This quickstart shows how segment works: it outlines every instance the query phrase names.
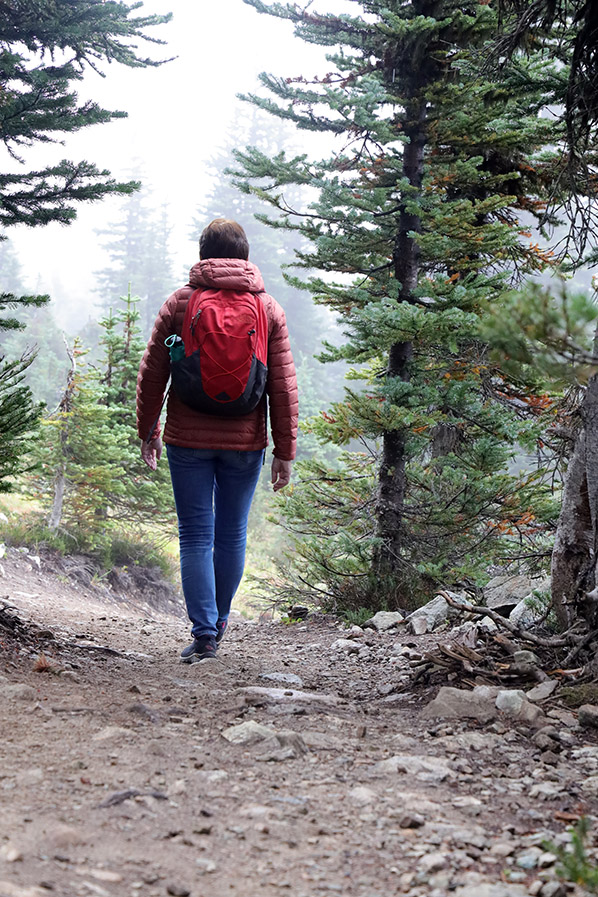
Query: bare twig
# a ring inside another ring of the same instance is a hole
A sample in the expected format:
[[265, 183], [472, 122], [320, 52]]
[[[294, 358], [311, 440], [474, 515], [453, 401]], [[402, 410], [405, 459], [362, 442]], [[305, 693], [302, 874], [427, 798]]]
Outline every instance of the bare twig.
[[598, 630], [594, 629], [587, 634], [569, 653], [562, 662], [562, 667], [567, 668], [572, 661], [576, 658], [586, 645], [587, 645], [598, 636]]
[[115, 806], [127, 800], [140, 796], [149, 796], [157, 800], [168, 800], [168, 796], [161, 792], [153, 790], [147, 791], [142, 791], [132, 788], [119, 792], [115, 792], [98, 805], [98, 808], [105, 808]]

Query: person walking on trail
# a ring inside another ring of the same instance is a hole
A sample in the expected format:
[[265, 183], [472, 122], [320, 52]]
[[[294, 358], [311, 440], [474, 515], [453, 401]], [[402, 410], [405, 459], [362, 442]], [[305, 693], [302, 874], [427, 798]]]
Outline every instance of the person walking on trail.
[[[232, 601], [243, 575], [248, 515], [268, 444], [268, 410], [273, 444], [271, 479], [275, 492], [289, 484], [296, 445], [298, 409], [297, 383], [284, 312], [276, 300], [266, 293], [259, 269], [249, 261], [249, 245], [243, 228], [233, 220], [215, 219], [205, 228], [200, 239], [200, 261], [191, 269], [189, 284], [173, 293], [160, 310], [140, 366], [137, 385], [137, 423], [142, 459], [154, 471], [163, 451], [159, 419], [171, 371], [172, 385], [167, 397], [167, 411], [164, 436], [178, 519], [182, 586], [194, 640], [181, 653], [182, 662], [194, 662], [214, 657], [227, 626]], [[249, 351], [247, 365], [256, 378], [247, 402], [251, 384], [245, 381], [243, 353], [248, 338], [256, 348]], [[260, 341], [263, 345], [263, 360], [258, 359]], [[235, 331], [244, 326], [242, 337]]]

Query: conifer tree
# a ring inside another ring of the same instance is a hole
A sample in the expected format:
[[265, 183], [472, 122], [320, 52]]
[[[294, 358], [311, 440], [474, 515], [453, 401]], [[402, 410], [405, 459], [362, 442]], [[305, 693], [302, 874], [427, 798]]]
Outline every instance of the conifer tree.
[[[577, 283], [584, 283], [588, 295], [572, 295], [564, 288], [542, 293], [526, 291], [513, 306], [512, 321], [501, 330], [510, 329], [508, 354], [523, 350], [538, 365], [549, 356], [552, 376], [559, 375], [571, 385], [554, 404], [554, 417], [546, 430], [545, 443], [557, 442], [562, 482], [562, 498], [551, 557], [551, 596], [555, 615], [562, 630], [585, 624], [592, 631], [598, 617], [598, 466], [595, 447], [598, 440], [598, 378], [596, 374], [597, 336], [595, 329], [595, 278], [590, 285], [588, 273], [598, 260], [598, 221], [595, 217], [598, 108], [598, 20], [595, 3], [572, 0], [497, 0], [501, 14], [499, 31], [485, 65], [501, 81], [503, 70], [517, 68], [518, 57], [527, 55], [530, 47], [558, 59], [562, 66], [559, 79], [545, 82], [546, 101], [551, 107], [550, 114], [562, 116], [566, 134], [558, 178], [561, 188], [543, 213], [547, 222], [555, 205], [561, 203], [566, 220], [558, 247], [568, 270], [574, 270]], [[593, 322], [593, 343], [588, 326]], [[566, 78], [566, 90], [562, 85], [563, 72]]]
[[[102, 61], [133, 67], [156, 66], [162, 62], [138, 54], [138, 42], [163, 43], [146, 32], [150, 27], [169, 21], [170, 15], [136, 16], [141, 3], [53, 0], [16, 0], [0, 4], [0, 57], [3, 87], [0, 108], [0, 137], [13, 163], [0, 177], [0, 242], [6, 239], [5, 229], [20, 225], [36, 227], [55, 221], [68, 225], [76, 216], [77, 203], [96, 200], [110, 194], [129, 194], [139, 186], [136, 182], [121, 183], [111, 178], [110, 173], [86, 161], [65, 160], [38, 170], [25, 167], [26, 150], [34, 145], [61, 142], [63, 136], [89, 126], [125, 116], [124, 112], [106, 110], [93, 101], [80, 101], [75, 90], [87, 69], [99, 72]], [[2, 351], [0, 358], [0, 488], [8, 488], [11, 476], [22, 467], [26, 436], [35, 428], [41, 410], [23, 380], [35, 356], [29, 351], [17, 359], [7, 359]], [[19, 329], [21, 324], [14, 316], [4, 317], [5, 310], [43, 305], [49, 297], [19, 295], [10, 289], [10, 278], [0, 281], [0, 331]]]
[[11, 358], [19, 357], [28, 351], [35, 355], [35, 359], [27, 371], [26, 382], [30, 389], [35, 400], [43, 402], [47, 408], [53, 409], [59, 401], [65, 376], [69, 365], [64, 348], [64, 337], [63, 332], [56, 322], [51, 304], [38, 307], [33, 307], [19, 315], [24, 326], [22, 330], [16, 331], [7, 336], [4, 346], [7, 356]]
[[111, 419], [120, 432], [120, 469], [124, 488], [106, 494], [106, 502], [112, 519], [132, 525], [149, 524], [172, 525], [174, 521], [174, 509], [170, 479], [167, 465], [162, 464], [150, 477], [140, 455], [135, 423], [137, 372], [146, 345], [139, 328], [139, 298], [131, 296], [131, 291], [121, 299], [121, 307], [114, 315], [111, 309], [108, 316], [100, 322], [103, 332], [101, 343], [104, 350], [101, 381], [104, 392], [101, 401], [110, 411]]
[[151, 331], [157, 312], [172, 290], [174, 281], [172, 257], [169, 244], [170, 226], [166, 207], [155, 208], [152, 203], [152, 194], [148, 188], [143, 188], [126, 200], [121, 215], [106, 228], [98, 231], [111, 263], [96, 274], [100, 307], [105, 311], [112, 306], [116, 297], [126, 295], [128, 290], [141, 298], [143, 311], [142, 322], [143, 334], [147, 337]]
[[563, 110], [566, 124], [569, 155], [568, 162], [581, 163], [584, 153], [593, 142], [595, 129], [598, 123], [598, 17], [595, 4], [589, 0], [503, 0], [498, 0], [501, 15], [499, 34], [496, 41], [495, 54], [497, 63], [504, 65], [505, 57], [512, 59], [517, 52], [525, 52], [532, 42], [536, 49], [542, 44], [567, 65], [568, 81]]
[[29, 447], [29, 438], [37, 426], [42, 408], [34, 399], [30, 389], [24, 382], [26, 373], [34, 358], [31, 354], [24, 354], [18, 359], [11, 361], [0, 355], [0, 492], [11, 491], [14, 477], [25, 469], [24, 457]]
[[[279, 153], [273, 160], [254, 148], [238, 154], [240, 182], [272, 205], [280, 217], [310, 240], [312, 248], [300, 255], [300, 266], [322, 272], [305, 280], [317, 300], [338, 311], [347, 339], [341, 348], [329, 347], [325, 357], [359, 364], [353, 379], [365, 381], [365, 387], [350, 386], [345, 402], [336, 403], [318, 425], [319, 438], [343, 445], [354, 439], [366, 440], [366, 453], [347, 460], [333, 502], [319, 494], [328, 481], [323, 472], [299, 485], [287, 502], [297, 531], [308, 524], [314, 553], [334, 559], [327, 566], [316, 563], [308, 573], [312, 583], [326, 581], [338, 600], [354, 587], [359, 600], [405, 606], [430, 584], [481, 576], [489, 561], [524, 553], [552, 511], [537, 473], [509, 474], [509, 459], [525, 445], [533, 449], [539, 434], [535, 397], [540, 382], [528, 368], [509, 375], [494, 361], [481, 335], [489, 308], [499, 308], [519, 281], [551, 266], [554, 257], [531, 237], [530, 222], [545, 211], [549, 191], [557, 191], [558, 145], [563, 138], [563, 124], [541, 115], [547, 81], [566, 89], [566, 77], [544, 57], [531, 56], [501, 85], [478, 74], [474, 63], [497, 31], [496, 12], [491, 5], [450, 0], [417, 0], [411, 4], [362, 0], [355, 15], [320, 14], [296, 5], [245, 0], [259, 11], [291, 20], [304, 40], [330, 47], [328, 74], [318, 78], [261, 76], [274, 99], [252, 96], [251, 101], [301, 128], [333, 134], [340, 146], [329, 157], [318, 161]], [[288, 184], [309, 184], [318, 190], [317, 200], [299, 210], [289, 209], [283, 195]], [[376, 484], [366, 497], [362, 487], [375, 474]], [[309, 520], [297, 505], [313, 506]], [[367, 507], [367, 518], [357, 521], [355, 515]], [[323, 515], [318, 533], [315, 509]], [[379, 450], [374, 470], [370, 452]]]
[[137, 300], [129, 294], [124, 300], [124, 308], [102, 320], [104, 357], [100, 368], [89, 364], [86, 358], [87, 352], [77, 340], [68, 350], [70, 368], [59, 407], [44, 418], [41, 437], [34, 454], [38, 468], [26, 486], [47, 508], [49, 528], [61, 528], [76, 536], [86, 549], [108, 551], [117, 534], [133, 535], [145, 526], [160, 528], [172, 524], [174, 517], [172, 494], [166, 466], [161, 466], [161, 475], [147, 476], [139, 455], [135, 426], [135, 400], [136, 380], [140, 359], [145, 345], [139, 334]]
[[[0, 5], [0, 53], [3, 75], [3, 101], [0, 108], [0, 134], [5, 147], [15, 160], [24, 163], [22, 153], [34, 144], [58, 142], [65, 133], [72, 133], [86, 127], [126, 116], [125, 112], [105, 110], [93, 101], [80, 101], [75, 90], [87, 69], [99, 71], [101, 62], [117, 63], [130, 67], [156, 66], [162, 63], [138, 54], [138, 43], [142, 41], [158, 44], [163, 42], [148, 34], [148, 28], [169, 21], [170, 15], [137, 16], [140, 3], [57, 0], [17, 0]], [[96, 200], [108, 194], [133, 192], [137, 185], [133, 182], [120, 184], [90, 162], [63, 161], [40, 170], [10, 171], [0, 175], [0, 228], [18, 225], [39, 226], [55, 221], [67, 224], [74, 219], [78, 202]]]
[[34, 453], [37, 463], [35, 475], [27, 480], [27, 488], [47, 509], [48, 525], [51, 530], [64, 529], [77, 539], [82, 548], [96, 548], [107, 540], [109, 524], [106, 512], [106, 495], [123, 490], [121, 458], [121, 443], [125, 435], [122, 428], [114, 421], [112, 412], [103, 401], [104, 389], [99, 379], [98, 371], [86, 363], [86, 351], [76, 339], [72, 346], [67, 346], [70, 367], [59, 406], [44, 419], [40, 437]]
[[15, 295], [22, 291], [22, 279], [18, 258], [11, 245], [6, 242], [0, 242], [0, 274], [3, 291], [0, 298], [0, 491], [9, 491], [14, 477], [24, 466], [23, 460], [28, 444], [28, 438], [37, 425], [42, 407], [35, 398], [27, 381], [36, 353], [24, 345], [9, 347], [24, 326], [17, 314], [43, 306], [49, 299], [45, 296]]

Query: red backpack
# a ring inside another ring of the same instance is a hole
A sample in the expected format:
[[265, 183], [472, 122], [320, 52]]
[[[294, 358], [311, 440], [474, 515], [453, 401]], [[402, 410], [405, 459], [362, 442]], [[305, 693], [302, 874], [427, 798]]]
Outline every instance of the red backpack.
[[268, 321], [263, 303], [256, 293], [224, 289], [202, 288], [194, 291], [188, 301], [181, 334], [184, 345], [184, 357], [180, 344], [170, 336], [171, 371], [174, 390], [182, 401], [195, 410], [208, 414], [234, 416], [247, 414], [256, 408], [265, 392], [267, 369]]

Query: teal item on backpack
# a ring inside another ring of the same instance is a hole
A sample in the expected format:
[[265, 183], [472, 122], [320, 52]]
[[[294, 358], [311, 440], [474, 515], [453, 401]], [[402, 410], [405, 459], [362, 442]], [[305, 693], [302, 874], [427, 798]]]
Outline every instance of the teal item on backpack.
[[177, 362], [185, 357], [185, 346], [181, 337], [176, 334], [172, 334], [164, 340], [165, 344], [169, 350], [169, 353], [171, 362]]

